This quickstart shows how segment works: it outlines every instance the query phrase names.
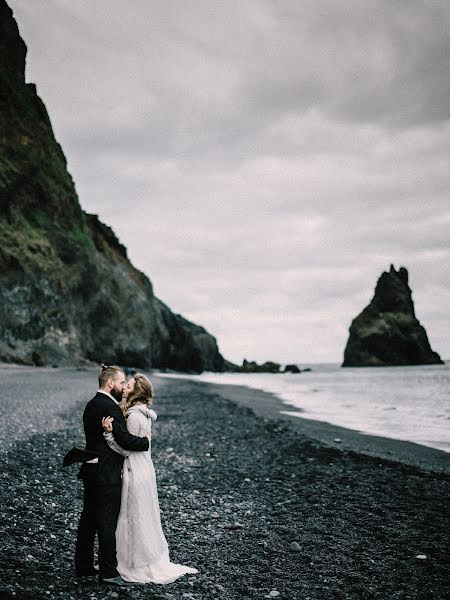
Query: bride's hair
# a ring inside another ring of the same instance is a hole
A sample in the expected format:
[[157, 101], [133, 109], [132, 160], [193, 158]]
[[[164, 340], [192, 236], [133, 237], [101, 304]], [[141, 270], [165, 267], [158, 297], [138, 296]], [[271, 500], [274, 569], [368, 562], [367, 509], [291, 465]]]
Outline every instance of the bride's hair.
[[134, 387], [127, 399], [122, 404], [122, 411], [125, 416], [127, 411], [127, 410], [138, 402], [143, 403], [149, 406], [153, 403], [154, 393], [153, 386], [150, 380], [144, 375], [140, 373], [136, 373], [133, 377], [135, 381]]

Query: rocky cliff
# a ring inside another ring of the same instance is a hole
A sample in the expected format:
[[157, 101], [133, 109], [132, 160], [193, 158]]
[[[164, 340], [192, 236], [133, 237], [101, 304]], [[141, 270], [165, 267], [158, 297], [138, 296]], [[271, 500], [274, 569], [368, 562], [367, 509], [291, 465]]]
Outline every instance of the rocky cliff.
[[345, 349], [343, 366], [389, 366], [427, 364], [442, 364], [439, 355], [431, 349], [425, 329], [416, 318], [411, 290], [408, 284], [408, 271], [402, 266], [397, 272], [391, 264], [389, 272], [383, 272], [377, 283], [374, 296], [370, 303], [353, 321], [350, 327], [349, 338]]
[[154, 296], [151, 281], [129, 263], [126, 250], [111, 230], [94, 215], [87, 214], [81, 209], [62, 149], [55, 139], [46, 109], [36, 92], [35, 85], [25, 82], [26, 48], [10, 9], [4, 0], [0, 0], [0, 328], [0, 360], [31, 364], [64, 364], [88, 361], [117, 363], [139, 367], [155, 367], [186, 371], [223, 370], [225, 361], [218, 350], [216, 341], [206, 330], [171, 312], [168, 307]]

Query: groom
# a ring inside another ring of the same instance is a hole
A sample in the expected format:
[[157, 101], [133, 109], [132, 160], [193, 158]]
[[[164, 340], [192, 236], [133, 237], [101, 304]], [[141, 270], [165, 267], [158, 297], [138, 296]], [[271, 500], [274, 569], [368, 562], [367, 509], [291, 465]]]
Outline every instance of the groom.
[[75, 568], [77, 576], [83, 577], [98, 574], [94, 567], [94, 543], [96, 532], [98, 535], [100, 582], [122, 586], [129, 585], [120, 576], [117, 570], [116, 543], [115, 532], [120, 509], [121, 497], [121, 474], [124, 457], [110, 449], [103, 436], [102, 418], [109, 416], [114, 417], [114, 437], [116, 442], [126, 450], [145, 451], [149, 450], [149, 438], [131, 435], [128, 431], [120, 406], [125, 379], [124, 373], [118, 366], [103, 366], [99, 375], [99, 389], [93, 399], [88, 402], [83, 415], [83, 421], [86, 440], [86, 446], [78, 478], [83, 480], [84, 490], [84, 503], [78, 529], [75, 558]]

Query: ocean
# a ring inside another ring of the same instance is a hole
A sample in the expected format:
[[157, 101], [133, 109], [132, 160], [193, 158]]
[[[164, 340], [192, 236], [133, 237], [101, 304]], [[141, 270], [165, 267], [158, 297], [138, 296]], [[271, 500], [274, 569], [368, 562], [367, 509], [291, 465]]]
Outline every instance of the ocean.
[[200, 375], [160, 374], [170, 377], [181, 377], [201, 381], [231, 385], [241, 385], [273, 393], [287, 406], [283, 412], [304, 418], [325, 422], [368, 434], [412, 442], [450, 452], [450, 363], [441, 365], [371, 368], [342, 368], [337, 364], [302, 364], [300, 368], [310, 367], [311, 371], [298, 374], [263, 374], [217, 373], [206, 372]]

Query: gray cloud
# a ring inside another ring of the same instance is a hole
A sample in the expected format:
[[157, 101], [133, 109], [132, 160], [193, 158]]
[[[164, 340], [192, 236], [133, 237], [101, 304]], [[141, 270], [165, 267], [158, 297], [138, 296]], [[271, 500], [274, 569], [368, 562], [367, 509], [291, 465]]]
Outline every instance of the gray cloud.
[[409, 267], [418, 316], [427, 328], [434, 349], [449, 358], [448, 316], [450, 282], [443, 266], [449, 263], [448, 86], [444, 70], [448, 48], [446, 32], [449, 9], [445, 2], [393, 1], [298, 2], [253, 0], [239, 2], [118, 0], [44, 0], [39, 3], [9, 0], [29, 49], [27, 79], [36, 82], [68, 159], [83, 207], [112, 225], [136, 265], [150, 275], [159, 296], [177, 311], [206, 326], [217, 336], [223, 353], [232, 360], [274, 358], [282, 361], [341, 360], [350, 321], [370, 299], [376, 279], [391, 262]]

